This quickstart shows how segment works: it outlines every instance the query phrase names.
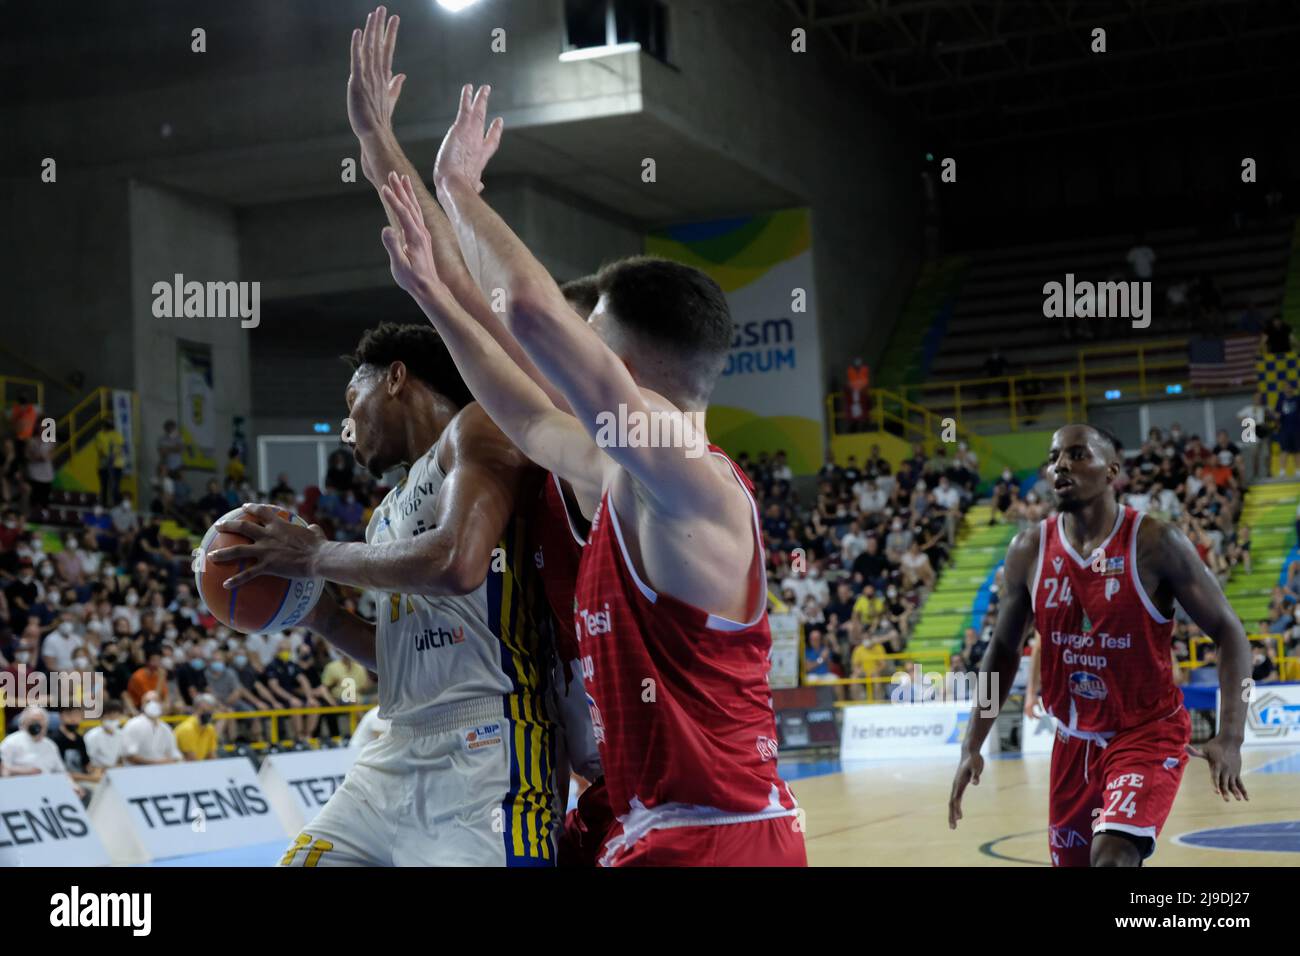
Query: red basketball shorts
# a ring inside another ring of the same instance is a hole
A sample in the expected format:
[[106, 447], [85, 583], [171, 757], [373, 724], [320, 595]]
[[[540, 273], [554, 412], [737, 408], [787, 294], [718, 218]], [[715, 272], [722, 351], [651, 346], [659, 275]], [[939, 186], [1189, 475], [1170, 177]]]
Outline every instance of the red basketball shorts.
[[797, 816], [792, 815], [748, 822], [731, 824], [675, 827], [653, 830], [641, 837], [635, 844], [613, 855], [606, 864], [617, 867], [638, 866], [661, 867], [806, 867], [807, 863], [804, 835]]
[[559, 866], [595, 867], [604, 848], [604, 844], [609, 834], [618, 824], [613, 814], [603, 776], [585, 789], [578, 799], [576, 808], [567, 814], [564, 827], [558, 839], [557, 861]]
[[1190, 740], [1190, 719], [1186, 710], [1181, 707], [1168, 717], [1119, 732], [1103, 746], [1094, 741], [1068, 736], [1058, 730], [1052, 754], [1049, 817], [1049, 848], [1053, 866], [1089, 866], [1092, 835], [1099, 832], [1115, 832], [1130, 835], [1141, 845], [1143, 860], [1154, 851], [1156, 838], [1171, 810], [1188, 758], [1185, 747]]

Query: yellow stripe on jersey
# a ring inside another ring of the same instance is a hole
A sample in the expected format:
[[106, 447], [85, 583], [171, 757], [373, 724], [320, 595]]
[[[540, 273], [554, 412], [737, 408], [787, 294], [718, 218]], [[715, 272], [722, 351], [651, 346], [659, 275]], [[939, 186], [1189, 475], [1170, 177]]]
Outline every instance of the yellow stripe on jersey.
[[516, 776], [510, 809], [510, 826], [511, 848], [514, 856], [552, 860], [555, 818], [551, 780], [554, 771], [550, 749], [552, 726], [542, 710], [541, 701], [532, 694], [510, 695], [509, 701], [512, 732], [512, 777]]
[[516, 685], [521, 689], [538, 690], [543, 686], [545, 669], [543, 658], [545, 649], [539, 625], [539, 608], [540, 580], [527, 551], [524, 523], [513, 519], [499, 543], [506, 557], [500, 576], [499, 607], [487, 623], [509, 656]]

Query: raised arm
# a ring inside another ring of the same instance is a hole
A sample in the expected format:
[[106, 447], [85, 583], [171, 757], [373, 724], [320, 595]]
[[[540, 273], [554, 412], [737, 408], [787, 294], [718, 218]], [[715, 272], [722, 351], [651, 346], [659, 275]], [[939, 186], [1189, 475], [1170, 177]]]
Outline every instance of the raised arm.
[[228, 579], [226, 587], [236, 587], [260, 574], [277, 574], [288, 577], [322, 577], [338, 583], [377, 590], [438, 596], [470, 593], [486, 578], [492, 555], [520, 499], [531, 466], [477, 405], [469, 405], [454, 420], [439, 452], [446, 479], [438, 494], [435, 526], [411, 539], [382, 544], [328, 541], [318, 527], [303, 528], [275, 518], [273, 506], [253, 505], [244, 508], [266, 523], [238, 520], [222, 524], [222, 529], [250, 538], [253, 543], [220, 549], [211, 553], [212, 561], [256, 560], [256, 565]]
[[978, 785], [984, 763], [980, 751], [1009, 693], [1019, 667], [1022, 647], [1033, 612], [1030, 589], [1039, 547], [1040, 528], [1036, 525], [1016, 535], [1008, 550], [1004, 567], [1005, 594], [1001, 597], [993, 638], [984, 656], [960, 762], [953, 782], [949, 805], [949, 825], [954, 830], [962, 817], [961, 802], [967, 785]]
[[1216, 644], [1220, 689], [1220, 726], [1217, 734], [1199, 748], [1189, 747], [1189, 753], [1208, 760], [1213, 790], [1227, 802], [1230, 794], [1239, 800], [1249, 798], [1241, 780], [1241, 745], [1243, 740], [1247, 706], [1253, 688], [1250, 647], [1243, 626], [1230, 605], [1218, 581], [1202, 561], [1185, 536], [1172, 526], [1156, 520], [1144, 520], [1139, 530], [1138, 551], [1139, 569], [1158, 574], [1158, 583], [1153, 593], [1159, 606], [1171, 609], [1176, 600], [1191, 618]]
[[569, 481], [580, 495], [591, 501], [599, 497], [610, 462], [571, 414], [557, 410], [543, 391], [512, 361], [496, 340], [468, 315], [438, 276], [428, 234], [419, 215], [412, 182], [392, 175], [380, 193], [391, 215], [400, 225], [384, 229], [382, 239], [389, 254], [392, 273], [399, 286], [412, 295], [441, 335], [466, 383], [482, 408], [520, 450], [537, 464]]
[[[505, 292], [507, 328], [547, 379], [559, 389], [582, 428], [599, 443], [610, 416], [625, 414], [648, 421], [655, 415], [680, 413], [668, 403], [638, 387], [627, 367], [587, 323], [573, 321], [573, 314], [556, 282], [522, 242], [478, 194], [473, 151], [483, 138], [483, 115], [470, 110], [463, 96], [462, 107], [441, 148], [435, 167], [435, 187], [471, 269]], [[615, 444], [604, 446], [607, 453], [645, 489], [661, 511], [683, 514], [715, 515], [735, 489], [704, 452], [703, 428], [684, 415], [683, 444], [699, 453], [685, 453], [683, 449]]]
[[[391, 173], [410, 178], [430, 239], [436, 270], [463, 308], [491, 334], [513, 360], [562, 408], [563, 399], [538, 370], [492, 310], [475, 276], [468, 270], [455, 235], [443, 211], [400, 146], [393, 129], [392, 115], [407, 75], [392, 73], [392, 66], [400, 18], [388, 17], [384, 6], [380, 6], [367, 17], [364, 29], [352, 31], [351, 62], [347, 96], [349, 120], [360, 144], [362, 172], [378, 192]], [[474, 154], [477, 165], [476, 188], [482, 190], [481, 174], [500, 142], [501, 124], [499, 120], [488, 129]], [[462, 109], [470, 108], [485, 114], [490, 88], [482, 87], [471, 101], [469, 86], [462, 90]]]

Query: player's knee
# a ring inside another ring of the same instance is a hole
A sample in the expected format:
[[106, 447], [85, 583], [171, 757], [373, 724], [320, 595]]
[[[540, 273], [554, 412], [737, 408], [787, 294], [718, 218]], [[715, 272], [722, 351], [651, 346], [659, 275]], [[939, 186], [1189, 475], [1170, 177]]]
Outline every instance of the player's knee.
[[1091, 867], [1139, 867], [1141, 862], [1141, 855], [1134, 843], [1120, 836], [1104, 833], [1095, 835], [1091, 847]]

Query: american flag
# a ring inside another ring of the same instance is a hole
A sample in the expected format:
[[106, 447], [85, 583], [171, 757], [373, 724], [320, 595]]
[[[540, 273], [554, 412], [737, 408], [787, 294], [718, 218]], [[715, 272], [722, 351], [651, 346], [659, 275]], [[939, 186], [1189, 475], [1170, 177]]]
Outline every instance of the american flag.
[[1248, 335], [1194, 338], [1188, 342], [1190, 384], [1194, 387], [1219, 387], [1249, 384], [1253, 386], [1256, 376], [1256, 358], [1258, 350], [1258, 336]]

